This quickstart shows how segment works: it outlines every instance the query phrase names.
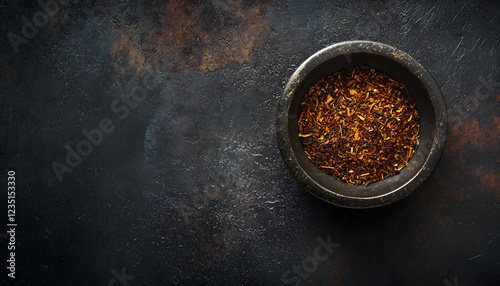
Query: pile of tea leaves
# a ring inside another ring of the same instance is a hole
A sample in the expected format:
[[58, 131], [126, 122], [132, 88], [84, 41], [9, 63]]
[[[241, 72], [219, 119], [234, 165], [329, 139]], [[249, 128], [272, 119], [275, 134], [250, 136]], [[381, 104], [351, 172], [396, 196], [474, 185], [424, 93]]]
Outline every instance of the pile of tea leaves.
[[393, 79], [386, 74], [378, 71], [368, 66], [359, 66], [342, 70], [331, 75], [322, 78], [310, 88], [300, 106], [299, 119], [299, 136], [307, 156], [316, 166], [336, 179], [357, 185], [366, 185], [384, 179], [397, 173], [406, 166], [413, 155], [418, 145], [419, 125], [419, 115], [416, 109], [416, 104], [413, 98], [402, 83]]

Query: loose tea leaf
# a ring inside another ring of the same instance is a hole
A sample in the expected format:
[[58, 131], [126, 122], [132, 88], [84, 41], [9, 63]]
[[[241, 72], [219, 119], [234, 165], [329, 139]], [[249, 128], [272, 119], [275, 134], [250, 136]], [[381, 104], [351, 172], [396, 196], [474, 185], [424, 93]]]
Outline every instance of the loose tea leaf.
[[299, 121], [299, 134], [304, 150], [311, 161], [322, 170], [337, 179], [352, 184], [367, 184], [384, 179], [397, 173], [408, 164], [418, 145], [419, 123], [419, 117], [414, 100], [403, 84], [367, 66], [360, 66], [343, 70], [322, 78], [311, 87], [301, 103]]

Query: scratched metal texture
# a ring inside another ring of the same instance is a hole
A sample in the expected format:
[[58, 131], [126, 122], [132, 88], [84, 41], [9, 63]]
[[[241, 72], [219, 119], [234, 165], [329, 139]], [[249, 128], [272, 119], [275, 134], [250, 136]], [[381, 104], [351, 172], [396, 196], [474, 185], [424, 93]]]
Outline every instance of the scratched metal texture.
[[[40, 4], [35, 1], [1, 1], [0, 84], [1, 255], [1, 285], [500, 285], [500, 112], [500, 1], [147, 1], [118, 0], [62, 1], [48, 8], [45, 20]], [[408, 197], [392, 205], [372, 210], [350, 210], [332, 206], [310, 195], [292, 178], [281, 158], [275, 135], [276, 108], [285, 83], [301, 62], [320, 49], [337, 42], [363, 39], [386, 43], [408, 53], [427, 68], [443, 91], [450, 120], [445, 151], [434, 173], [423, 186]], [[7, 170], [16, 170], [16, 279], [7, 277]], [[114, 127], [77, 165], [61, 175], [62, 183], [53, 168], [54, 162], [67, 165], [66, 155], [87, 138], [82, 133], [97, 128], [107, 118]], [[319, 241], [339, 243], [330, 254]], [[125, 105], [132, 92], [142, 100]], [[144, 88], [150, 73], [156, 76], [154, 84]], [[41, 27], [29, 27], [34, 20]]]

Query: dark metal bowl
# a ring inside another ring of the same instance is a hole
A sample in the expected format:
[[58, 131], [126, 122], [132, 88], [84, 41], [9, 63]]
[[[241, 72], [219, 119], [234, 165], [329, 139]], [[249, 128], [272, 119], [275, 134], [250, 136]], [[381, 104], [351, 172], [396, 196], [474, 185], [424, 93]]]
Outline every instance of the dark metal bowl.
[[[407, 196], [420, 186], [430, 175], [440, 159], [446, 139], [447, 121], [445, 104], [440, 90], [432, 77], [426, 69], [409, 55], [390, 46], [380, 43], [365, 41], [350, 41], [332, 45], [316, 53], [299, 66], [289, 80], [281, 97], [278, 109], [277, 122], [277, 137], [282, 156], [286, 165], [296, 179], [310, 192], [320, 198], [335, 205], [351, 208], [373, 208], [394, 202]], [[298, 135], [298, 116], [300, 104], [309, 88], [322, 77], [343, 69], [364, 64], [370, 66], [377, 70], [385, 73], [404, 84], [415, 100], [420, 117], [420, 124], [419, 145], [414, 155], [406, 167], [398, 174], [366, 186], [358, 185], [350, 185], [335, 179], [318, 168], [307, 158]]]

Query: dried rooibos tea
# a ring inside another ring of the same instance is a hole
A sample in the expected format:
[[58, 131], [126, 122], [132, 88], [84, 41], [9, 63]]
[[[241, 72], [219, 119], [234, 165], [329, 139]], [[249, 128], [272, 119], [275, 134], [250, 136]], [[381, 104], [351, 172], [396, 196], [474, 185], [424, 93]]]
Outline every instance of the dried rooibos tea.
[[367, 66], [361, 66], [343, 70], [322, 78], [310, 88], [301, 104], [299, 122], [299, 136], [307, 156], [321, 169], [335, 178], [351, 184], [367, 184], [384, 179], [397, 173], [408, 164], [418, 145], [419, 123], [419, 117], [414, 100], [403, 84]]

